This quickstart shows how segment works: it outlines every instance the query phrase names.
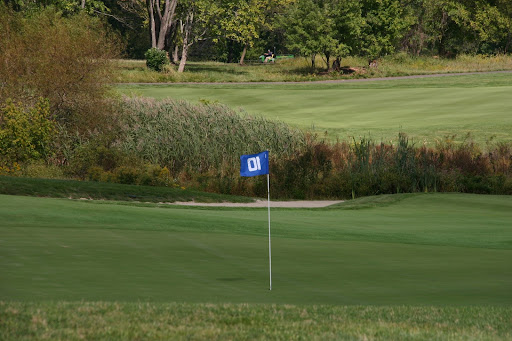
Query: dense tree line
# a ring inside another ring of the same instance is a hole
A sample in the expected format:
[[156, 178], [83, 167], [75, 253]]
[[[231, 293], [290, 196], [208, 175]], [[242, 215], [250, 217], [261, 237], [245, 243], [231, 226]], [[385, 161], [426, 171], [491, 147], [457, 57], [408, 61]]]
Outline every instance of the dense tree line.
[[310, 57], [313, 65], [316, 56], [323, 56], [328, 68], [339, 66], [341, 58], [348, 55], [366, 56], [370, 60], [399, 51], [403, 51], [415, 55], [425, 54], [451, 57], [461, 53], [484, 54], [509, 53], [512, 47], [512, 2], [508, 0], [104, 0], [3, 0], [16, 10], [31, 13], [42, 7], [52, 6], [63, 12], [63, 16], [84, 12], [92, 16], [102, 17], [123, 36], [126, 46], [126, 55], [140, 59], [148, 48], [155, 47], [168, 52], [172, 61], [183, 71], [188, 57], [244, 63], [249, 49], [254, 55], [274, 46], [281, 53], [293, 53]]

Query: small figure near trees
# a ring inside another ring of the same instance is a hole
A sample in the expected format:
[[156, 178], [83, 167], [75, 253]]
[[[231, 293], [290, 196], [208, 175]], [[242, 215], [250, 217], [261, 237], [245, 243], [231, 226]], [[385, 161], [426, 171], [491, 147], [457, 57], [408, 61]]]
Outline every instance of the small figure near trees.
[[265, 57], [264, 61], [265, 63], [270, 62], [274, 62], [274, 53], [269, 49], [268, 51], [264, 53], [264, 57]]
[[333, 61], [332, 66], [332, 70], [337, 71], [337, 72], [341, 71], [341, 63], [340, 58], [337, 58]]

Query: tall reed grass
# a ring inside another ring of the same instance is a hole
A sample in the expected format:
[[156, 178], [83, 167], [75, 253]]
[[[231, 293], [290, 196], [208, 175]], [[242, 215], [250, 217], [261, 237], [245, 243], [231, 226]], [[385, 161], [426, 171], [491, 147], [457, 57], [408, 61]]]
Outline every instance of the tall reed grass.
[[184, 170], [202, 173], [212, 170], [230, 171], [239, 164], [239, 155], [269, 150], [276, 157], [287, 157], [301, 150], [304, 145], [304, 133], [297, 129], [293, 129], [284, 123], [259, 117], [250, 116], [242, 112], [237, 112], [225, 106], [216, 104], [192, 104], [188, 102], [169, 99], [161, 101], [143, 98], [126, 98], [122, 107], [123, 112], [122, 129], [127, 134], [118, 140], [117, 147], [128, 153], [132, 153], [154, 164], [166, 165], [172, 172], [176, 173]]

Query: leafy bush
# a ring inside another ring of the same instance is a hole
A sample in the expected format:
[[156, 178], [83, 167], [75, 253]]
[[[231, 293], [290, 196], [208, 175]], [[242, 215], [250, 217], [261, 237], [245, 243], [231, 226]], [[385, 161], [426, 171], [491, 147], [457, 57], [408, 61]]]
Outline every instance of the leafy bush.
[[0, 109], [0, 160], [7, 164], [22, 163], [31, 160], [45, 159], [51, 154], [51, 144], [56, 131], [55, 127], [55, 123], [51, 118], [49, 102], [41, 98], [34, 107], [26, 109], [22, 105], [7, 101], [5, 105]]
[[39, 97], [48, 98], [53, 116], [58, 123], [71, 131], [78, 131], [83, 134], [97, 130], [103, 130], [112, 123], [113, 110], [106, 99], [112, 74], [111, 58], [115, 57], [119, 50], [117, 39], [98, 18], [94, 18], [82, 13], [65, 18], [53, 8], [47, 8], [33, 13], [26, 17], [9, 9], [0, 1], [0, 66], [0, 102], [4, 102], [8, 97], [27, 105], [36, 103]]
[[166, 52], [157, 48], [151, 48], [145, 53], [146, 63], [147, 67], [151, 69], [159, 72], [163, 70], [165, 66], [169, 64], [169, 59]]
[[137, 184], [137, 180], [139, 176], [139, 172], [136, 168], [127, 166], [122, 166], [120, 167], [115, 169], [114, 174], [116, 181], [117, 182], [123, 184]]
[[41, 160], [32, 161], [27, 164], [24, 168], [22, 174], [23, 177], [35, 178], [54, 179], [64, 179], [66, 178], [62, 168], [58, 166], [53, 164], [49, 164], [45, 161]]
[[22, 173], [22, 168], [20, 164], [16, 162], [12, 164], [6, 164], [2, 162], [0, 162], [0, 175], [17, 176], [21, 175]]
[[176, 187], [180, 187], [176, 180], [172, 178], [171, 174], [167, 167], [161, 167], [157, 165], [148, 164], [142, 167], [124, 166], [120, 166], [110, 171], [106, 171], [101, 167], [97, 166], [93, 166], [88, 169], [88, 180], [93, 181], [110, 182], [115, 183], [152, 186]]
[[[66, 174], [83, 179], [91, 176], [91, 169], [100, 169], [104, 172], [112, 172], [116, 169], [123, 166], [137, 166], [143, 163], [140, 160], [125, 153], [117, 148], [108, 145], [107, 141], [97, 140], [91, 140], [84, 143], [76, 148], [68, 161], [66, 168]], [[93, 175], [93, 180], [98, 181], [101, 174], [97, 176]]]

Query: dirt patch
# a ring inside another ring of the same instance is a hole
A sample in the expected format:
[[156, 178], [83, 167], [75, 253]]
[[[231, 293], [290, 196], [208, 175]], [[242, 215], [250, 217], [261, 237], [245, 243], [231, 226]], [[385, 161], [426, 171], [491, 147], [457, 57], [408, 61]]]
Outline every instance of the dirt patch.
[[[279, 207], [296, 208], [320, 208], [325, 207], [339, 203], [344, 201], [333, 201], [323, 200], [321, 201], [270, 201], [270, 207], [273, 208]], [[230, 203], [226, 202], [222, 203], [209, 203], [187, 202], [177, 202], [173, 203], [174, 205], [197, 206], [224, 207], [267, 207], [268, 203], [266, 200], [258, 200], [251, 203]]]

